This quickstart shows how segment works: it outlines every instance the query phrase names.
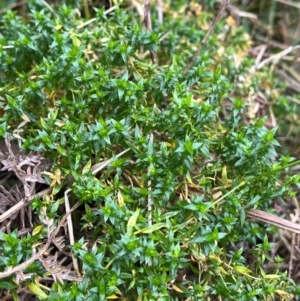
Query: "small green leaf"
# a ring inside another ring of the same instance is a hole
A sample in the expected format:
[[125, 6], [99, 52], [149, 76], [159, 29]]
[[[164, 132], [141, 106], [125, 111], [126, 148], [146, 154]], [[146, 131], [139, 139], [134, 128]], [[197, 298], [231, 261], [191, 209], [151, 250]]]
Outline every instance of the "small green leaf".
[[141, 233], [139, 232], [143, 233], [148, 234], [158, 230], [164, 227], [166, 227], [166, 224], [164, 223], [157, 223], [153, 225], [152, 225], [141, 230], [136, 232], [135, 234], [139, 233], [137, 232]]
[[58, 145], [57, 148], [57, 150], [61, 155], [66, 156], [68, 155], [67, 151], [62, 147]]
[[4, 122], [0, 124], [0, 137], [4, 137], [7, 132], [7, 122]]
[[82, 175], [84, 175], [88, 173], [90, 171], [91, 167], [91, 162], [92, 164], [91, 160], [92, 159], [88, 160], [88, 161], [83, 168], [82, 173]]
[[102, 277], [100, 281], [99, 282], [98, 288], [99, 294], [99, 301], [105, 300], [106, 292], [106, 287], [104, 278]]
[[59, 184], [60, 185], [57, 184], [53, 187], [52, 194], [55, 195], [60, 191], [63, 185], [63, 183]]
[[48, 128], [48, 126], [45, 120], [41, 117], [40, 120], [41, 126], [45, 129], [47, 130]]
[[181, 212], [179, 211], [170, 211], [172, 212], [168, 212], [162, 215], [161, 218], [162, 219], [168, 219], [175, 216]]

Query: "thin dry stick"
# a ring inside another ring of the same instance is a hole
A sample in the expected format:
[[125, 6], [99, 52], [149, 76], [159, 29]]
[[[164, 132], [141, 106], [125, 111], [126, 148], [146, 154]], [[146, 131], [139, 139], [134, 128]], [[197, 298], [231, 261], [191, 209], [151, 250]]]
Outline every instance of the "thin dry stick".
[[6, 271], [2, 272], [0, 272], [0, 279], [8, 277], [15, 273], [23, 271], [35, 261], [39, 259], [39, 258], [49, 247], [51, 243], [54, 238], [58, 233], [65, 222], [69, 214], [79, 207], [80, 203], [78, 201], [71, 209], [69, 212], [67, 212], [58, 225], [49, 235], [45, 245], [41, 248], [39, 252], [35, 254], [29, 259], [21, 264], [18, 265], [14, 267], [9, 267]]
[[293, 260], [294, 256], [295, 242], [295, 232], [294, 234], [293, 232], [292, 237], [291, 252], [289, 266], [288, 277], [291, 278], [291, 276], [293, 268]]
[[297, 4], [296, 2], [284, 0], [276, 0], [276, 1], [287, 5], [290, 6], [300, 9], [300, 4]]
[[[229, 4], [228, 7], [228, 9], [233, 16], [236, 16], [242, 18], [246, 18], [254, 20], [256, 20], [258, 19], [257, 15], [248, 12], [242, 11], [237, 7], [233, 5]], [[219, 3], [223, 1], [219, 0], [218, 0]]]
[[283, 77], [285, 79], [287, 87], [288, 87], [294, 90], [299, 93], [300, 91], [300, 82], [296, 79], [290, 76], [288, 73], [281, 69], [276, 72]]
[[144, 3], [145, 7], [144, 16], [144, 20], [145, 26], [148, 31], [151, 31], [152, 29], [151, 15], [150, 8], [150, 0], [145, 0]]
[[158, 20], [159, 24], [163, 24], [163, 0], [157, 0], [157, 4]]
[[129, 151], [131, 149], [129, 148], [128, 148], [123, 151], [115, 156], [115, 158], [114, 157], [112, 157], [112, 158], [102, 162], [96, 164], [91, 167], [92, 174], [95, 175], [111, 163], [117, 158], [118, 158]]
[[[150, 8], [150, 0], [145, 0], [144, 3], [145, 7], [144, 16], [144, 20], [145, 26], [148, 31], [150, 31], [152, 30], [152, 26]], [[151, 187], [152, 185], [151, 180], [148, 180], [148, 184], [147, 182], [149, 194], [148, 197], [148, 212], [149, 210], [148, 223], [150, 225], [152, 225], [152, 219], [151, 192]], [[155, 64], [156, 62], [156, 53], [153, 51], [150, 52], [152, 62]], [[150, 132], [149, 137], [149, 141], [152, 145], [153, 143], [153, 134], [154, 133]], [[147, 170], [148, 176], [150, 176], [150, 168], [149, 166]]]
[[[98, 18], [94, 18], [90, 19], [87, 21], [75, 27], [78, 29], [80, 29], [96, 21], [97, 19]], [[104, 12], [104, 15], [107, 15], [108, 14], [114, 10], [119, 6], [116, 5], [114, 6], [113, 6]]]
[[[292, 237], [291, 250], [290, 258], [289, 267], [288, 277], [291, 278], [291, 276], [293, 269], [293, 262], [295, 249], [297, 244], [296, 241], [296, 237], [294, 233], [293, 233]], [[293, 199], [296, 209], [294, 212], [296, 213], [292, 215], [292, 220], [295, 221], [299, 220], [299, 213], [300, 213], [298, 200], [294, 197]]]
[[[148, 31], [152, 31], [151, 13], [150, 10], [150, 0], [144, 0], [145, 11], [144, 12], [144, 22], [145, 26]], [[150, 51], [150, 53], [151, 59], [154, 64], [156, 64], [157, 60], [156, 56], [156, 52], [152, 51]]]
[[206, 42], [206, 41], [211, 33], [216, 24], [220, 19], [224, 10], [225, 10], [229, 3], [229, 0], [223, 0], [222, 3], [221, 7], [216, 17], [211, 24], [205, 36], [201, 42], [199, 46], [195, 52], [192, 58], [184, 70], [184, 74], [185, 73], [191, 68], [199, 54], [202, 47]]
[[290, 46], [282, 51], [278, 53], [273, 55], [266, 59], [256, 66], [255, 65], [255, 70], [259, 70], [267, 64], [271, 62], [275, 63], [275, 64], [288, 54], [293, 51], [299, 49], [300, 49], [300, 45], [295, 45], [297, 46]]
[[259, 210], [250, 210], [245, 214], [249, 217], [275, 226], [292, 232], [295, 233], [300, 234], [300, 224], [295, 223], [266, 212]]
[[[69, 235], [70, 245], [73, 246], [75, 242], [73, 229], [72, 216], [70, 213], [67, 218], [67, 222]], [[77, 257], [76, 259], [73, 255], [73, 252], [71, 252], [74, 269], [76, 273], [77, 276], [81, 276], [80, 274], [78, 262]], [[68, 194], [72, 191], [71, 189], [67, 189], [65, 192], [65, 206], [66, 212], [69, 212], [70, 210], [70, 205], [68, 197]]]
[[46, 1], [42, 0], [40, 0], [44, 6], [45, 5], [49, 10], [50, 12], [51, 10], [51, 14], [52, 12], [55, 16], [56, 14], [54, 10]]
[[[152, 184], [151, 180], [148, 180], [148, 189], [149, 193], [148, 198], [148, 212], [149, 210], [148, 223], [150, 227], [152, 224], [152, 208], [151, 201], [152, 203], [151, 194], [151, 188]], [[150, 142], [153, 146], [153, 133], [151, 133], [149, 134]], [[148, 171], [147, 169], [148, 176], [150, 176], [150, 167], [148, 167]]]
[[261, 47], [257, 56], [255, 60], [255, 65], [258, 65], [261, 61], [261, 60], [267, 49], [267, 45], [265, 44], [266, 45], [262, 45], [262, 47]]
[[[290, 67], [290, 66], [284, 63], [283, 62], [282, 67], [290, 76], [292, 76], [293, 79], [299, 83], [300, 83], [300, 75], [295, 69]], [[290, 56], [291, 60], [294, 60], [296, 62], [300, 62], [300, 56], [297, 58], [296, 58], [292, 56]], [[286, 60], [289, 57], [285, 57]]]
[[7, 219], [9, 217], [14, 214], [21, 209], [31, 203], [32, 200], [37, 197], [40, 197], [48, 193], [52, 190], [52, 188], [48, 188], [38, 193], [27, 198], [24, 198], [19, 202], [9, 209], [4, 213], [1, 215], [0, 216], [0, 223]]

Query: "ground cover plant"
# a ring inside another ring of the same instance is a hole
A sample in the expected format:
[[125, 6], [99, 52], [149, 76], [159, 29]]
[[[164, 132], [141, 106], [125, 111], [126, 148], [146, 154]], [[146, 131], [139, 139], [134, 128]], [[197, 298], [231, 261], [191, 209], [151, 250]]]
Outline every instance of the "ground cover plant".
[[[283, 203], [295, 197], [300, 176], [288, 174], [290, 168], [300, 163], [287, 155], [277, 155], [276, 129], [269, 126], [267, 117], [256, 118], [251, 101], [253, 96], [268, 93], [268, 97], [284, 97], [273, 93], [279, 86], [268, 69], [256, 70], [254, 61], [247, 55], [251, 45], [251, 38], [242, 28], [235, 25], [234, 19], [221, 4], [220, 20], [215, 19], [217, 12], [210, 10], [204, 11], [197, 2], [171, 1], [162, 3], [163, 19], [157, 17], [155, 8], [149, 9], [148, 3], [134, 1], [99, 4], [92, 8], [80, 3], [62, 3], [51, 6], [44, 1], [28, 1], [23, 11], [5, 10], [0, 16], [0, 128], [1, 144], [0, 223], [0, 286], [2, 300], [293, 300], [299, 296], [299, 289], [281, 266], [282, 258], [272, 250], [278, 229], [269, 224], [249, 222], [249, 216], [267, 221], [270, 215], [258, 215], [271, 211], [275, 201]], [[273, 223], [300, 234], [298, 224], [275, 218]], [[144, 14], [153, 18], [144, 21]]]

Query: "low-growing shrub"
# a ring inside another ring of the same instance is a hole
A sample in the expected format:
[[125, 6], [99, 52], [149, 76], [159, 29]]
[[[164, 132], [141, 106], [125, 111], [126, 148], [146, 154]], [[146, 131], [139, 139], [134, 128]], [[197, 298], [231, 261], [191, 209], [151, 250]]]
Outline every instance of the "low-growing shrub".
[[[195, 3], [178, 7], [178, 3], [165, 5], [165, 20], [161, 25], [153, 18], [153, 31], [146, 30], [140, 22], [137, 10], [122, 6], [109, 9], [96, 8], [94, 19], [84, 20], [76, 8], [62, 4], [54, 10], [35, 1], [28, 1], [30, 10], [25, 21], [13, 11], [8, 11], [0, 17], [0, 99], [1, 103], [0, 136], [7, 137], [3, 150], [16, 138], [27, 155], [14, 152], [15, 160], [11, 162], [13, 150], [1, 157], [4, 170], [11, 169], [17, 174], [24, 159], [28, 168], [18, 189], [22, 198], [29, 203], [23, 230], [33, 225], [33, 230], [22, 237], [20, 223], [14, 228], [6, 223], [0, 236], [0, 285], [2, 293], [16, 300], [31, 294], [42, 300], [234, 300], [292, 300], [299, 292], [293, 281], [282, 271], [278, 270], [270, 253], [272, 245], [267, 236], [275, 233], [276, 228], [250, 222], [246, 218], [247, 211], [256, 208], [269, 211], [272, 201], [294, 196], [293, 185], [299, 184], [299, 176], [290, 177], [282, 173], [295, 163], [288, 157], [278, 157], [274, 147], [279, 145], [274, 137], [276, 130], [265, 127], [266, 118], [251, 118], [249, 97], [260, 90], [261, 77], [271, 80], [266, 72], [252, 72], [253, 61], [246, 55], [252, 41], [242, 28], [236, 27], [230, 18], [219, 21], [191, 68], [185, 72], [187, 64], [205, 35], [214, 15], [201, 10]], [[3, 199], [15, 198], [15, 187], [11, 181], [2, 186]], [[70, 241], [71, 224], [66, 225], [69, 209], [64, 210], [64, 203], [76, 204], [69, 221], [74, 228], [75, 242]], [[274, 264], [273, 270], [265, 271], [265, 263]], [[35, 256], [35, 260], [23, 268], [22, 264]], [[31, 197], [50, 187], [43, 196]], [[151, 62], [151, 54], [157, 56], [157, 64]], [[17, 272], [10, 273], [11, 267], [17, 267]]]

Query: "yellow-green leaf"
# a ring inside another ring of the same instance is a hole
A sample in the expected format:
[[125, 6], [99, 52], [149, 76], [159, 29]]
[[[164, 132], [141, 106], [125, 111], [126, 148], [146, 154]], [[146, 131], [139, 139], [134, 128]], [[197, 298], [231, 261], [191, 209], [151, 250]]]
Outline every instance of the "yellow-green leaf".
[[74, 35], [72, 35], [70, 36], [74, 46], [79, 47], [80, 47], [82, 43], [78, 37]]
[[222, 274], [229, 275], [230, 275], [223, 267], [219, 268], [221, 269]]
[[35, 227], [32, 233], [34, 235], [35, 235], [39, 233], [40, 233], [41, 229], [42, 231], [43, 226], [42, 225], [38, 225], [40, 226]]
[[60, 185], [56, 185], [54, 186], [52, 191], [52, 195], [56, 195], [61, 189], [63, 184], [61, 183]]
[[121, 297], [116, 295], [113, 294], [113, 295], [106, 297], [107, 300], [111, 300], [118, 299]]
[[287, 298], [291, 299], [295, 296], [294, 295], [288, 292], [281, 290], [275, 290], [275, 293], [279, 295], [283, 298]]
[[263, 276], [265, 277], [263, 278], [272, 279], [278, 279], [282, 276], [274, 274], [273, 274], [268, 274]]
[[41, 116], [40, 121], [41, 125], [44, 129], [48, 129], [47, 123], [45, 121]]
[[164, 223], [159, 223], [152, 225], [141, 230], [138, 232], [149, 234], [147, 233], [151, 233], [166, 226], [166, 224]]
[[120, 190], [119, 189], [118, 193], [117, 197], [118, 195], [118, 203], [121, 208], [124, 204], [124, 199], [122, 194]]
[[83, 168], [82, 173], [82, 175], [86, 174], [91, 168], [91, 158], [85, 165]]
[[183, 293], [183, 291], [177, 286], [173, 284], [172, 287], [174, 290], [180, 293]]
[[48, 297], [42, 289], [36, 284], [32, 282], [32, 283], [29, 284], [28, 287], [31, 292], [38, 297], [42, 299], [47, 299]]
[[227, 175], [227, 168], [225, 165], [222, 170], [222, 179], [225, 184], [227, 184], [228, 180]]
[[57, 144], [57, 149], [60, 154], [65, 156], [69, 155], [68, 154], [64, 148], [58, 145]]
[[252, 271], [246, 267], [244, 266], [235, 266], [233, 267], [235, 271], [244, 275], [248, 275], [252, 273]]
[[140, 212], [140, 209], [137, 209], [133, 215], [129, 218], [127, 225], [127, 231], [131, 231], [132, 229], [136, 224], [136, 222]]

